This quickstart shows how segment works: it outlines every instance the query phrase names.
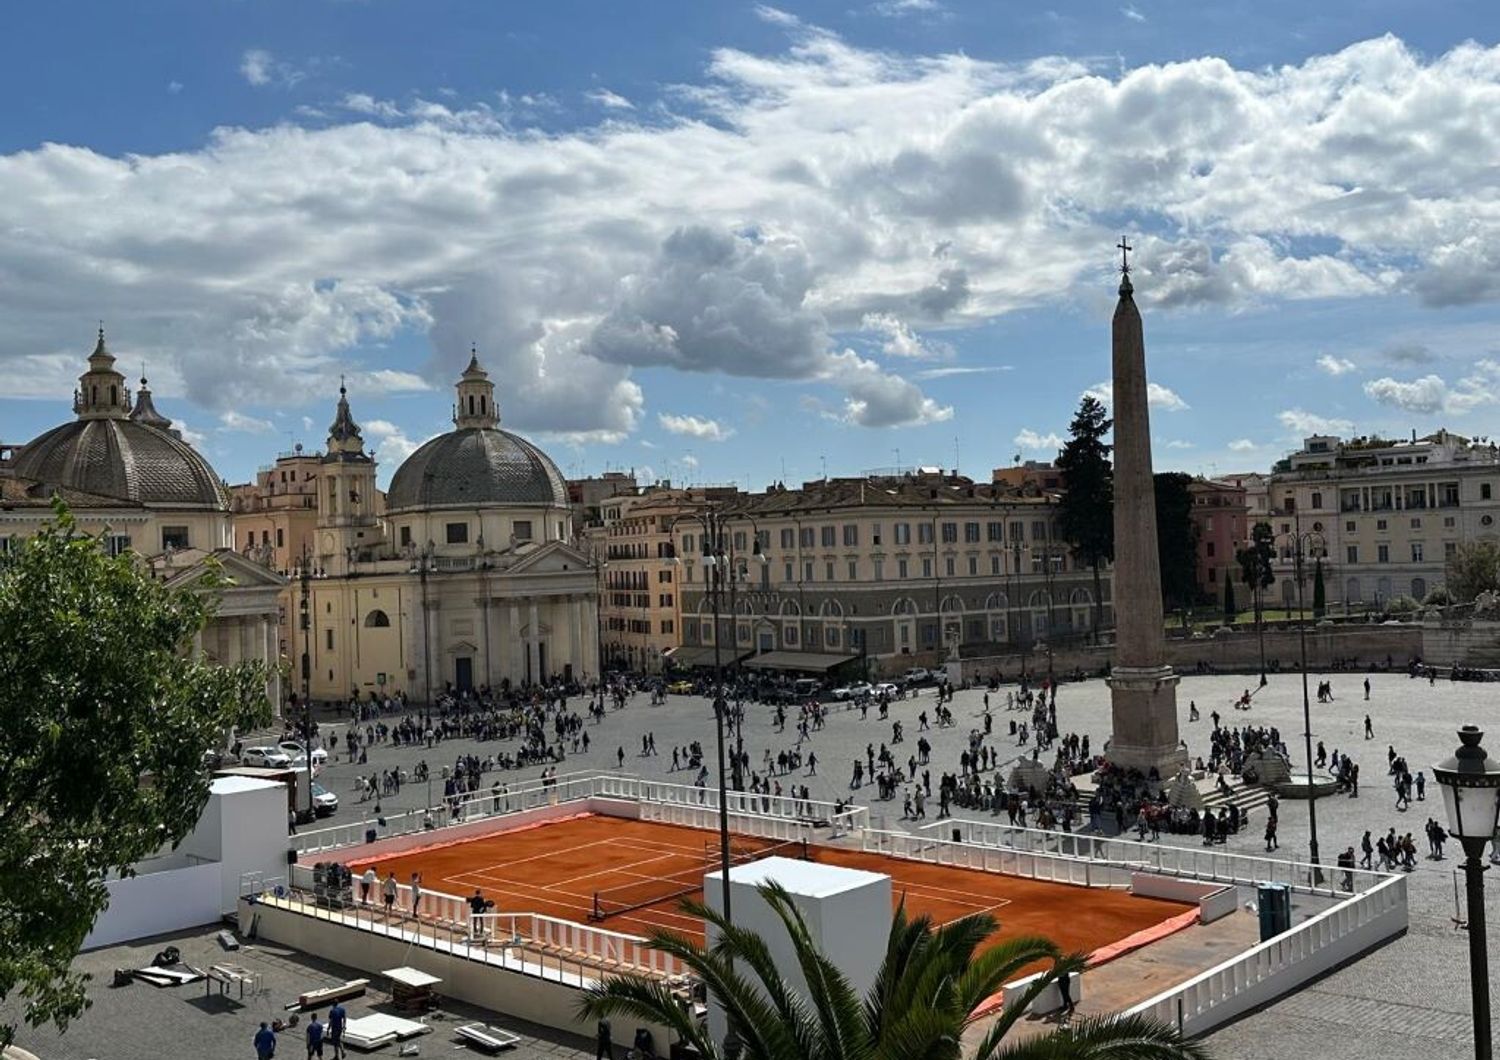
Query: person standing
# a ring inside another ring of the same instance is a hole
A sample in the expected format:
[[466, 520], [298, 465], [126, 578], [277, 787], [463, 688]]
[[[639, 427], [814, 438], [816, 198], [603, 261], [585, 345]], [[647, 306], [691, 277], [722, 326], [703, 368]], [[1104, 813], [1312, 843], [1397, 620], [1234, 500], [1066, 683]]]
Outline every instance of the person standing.
[[413, 872], [411, 876], [410, 891], [411, 889], [411, 912], [414, 919], [418, 917], [419, 913], [419, 908], [422, 896], [421, 881], [420, 873]]
[[367, 867], [361, 878], [361, 900], [363, 904], [370, 904], [371, 894], [378, 882], [378, 875], [372, 865]]
[[595, 1060], [613, 1060], [612, 1031], [609, 1019], [602, 1019], [598, 1021], [596, 1032], [596, 1053]]
[[347, 1021], [347, 1012], [341, 1002], [335, 1002], [328, 1015], [327, 1032], [327, 1040], [333, 1050], [333, 1060], [344, 1060], [345, 1052], [343, 1041], [344, 1032]]
[[317, 1012], [313, 1012], [311, 1020], [306, 1029], [307, 1060], [314, 1060], [315, 1057], [322, 1060], [325, 1025], [319, 1020]]
[[1371, 685], [1368, 677], [1366, 677], [1363, 684], [1364, 694], [1364, 700], [1369, 702], [1370, 698]]
[[274, 1057], [277, 1040], [274, 1032], [266, 1022], [262, 1021], [259, 1025], [259, 1029], [254, 1037], [253, 1042], [257, 1055], [257, 1060], [270, 1060]]
[[382, 895], [385, 908], [388, 917], [393, 915], [398, 890], [398, 886], [393, 870], [390, 870], [382, 886]]
[[1277, 838], [1277, 819], [1273, 816], [1268, 816], [1265, 828], [1265, 848], [1267, 852], [1271, 851], [1279, 846]]

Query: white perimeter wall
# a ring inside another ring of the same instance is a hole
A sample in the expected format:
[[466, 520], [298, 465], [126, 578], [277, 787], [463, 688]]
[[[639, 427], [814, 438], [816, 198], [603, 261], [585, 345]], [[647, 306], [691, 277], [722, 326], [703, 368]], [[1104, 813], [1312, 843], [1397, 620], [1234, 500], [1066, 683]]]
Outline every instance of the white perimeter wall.
[[82, 946], [85, 950], [212, 923], [220, 919], [221, 872], [219, 863], [207, 863], [106, 882], [110, 897], [107, 909], [99, 918]]

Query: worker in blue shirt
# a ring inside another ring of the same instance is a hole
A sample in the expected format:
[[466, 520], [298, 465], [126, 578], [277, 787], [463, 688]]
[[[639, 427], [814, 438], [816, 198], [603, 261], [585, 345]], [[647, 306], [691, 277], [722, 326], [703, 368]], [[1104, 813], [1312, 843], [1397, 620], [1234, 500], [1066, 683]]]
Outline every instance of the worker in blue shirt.
[[345, 1056], [343, 1041], [344, 1032], [347, 1019], [347, 1012], [340, 1002], [335, 1002], [328, 1015], [327, 1034], [327, 1040], [332, 1047], [334, 1060], [342, 1060]]
[[318, 1019], [318, 1015], [315, 1011], [311, 1016], [311, 1020], [306, 1030], [307, 1054], [307, 1060], [311, 1060], [315, 1057], [322, 1060], [323, 1054], [324, 1024]]
[[270, 1060], [274, 1055], [277, 1041], [274, 1031], [263, 1021], [259, 1024], [259, 1029], [254, 1037], [253, 1043], [257, 1053], [257, 1060]]

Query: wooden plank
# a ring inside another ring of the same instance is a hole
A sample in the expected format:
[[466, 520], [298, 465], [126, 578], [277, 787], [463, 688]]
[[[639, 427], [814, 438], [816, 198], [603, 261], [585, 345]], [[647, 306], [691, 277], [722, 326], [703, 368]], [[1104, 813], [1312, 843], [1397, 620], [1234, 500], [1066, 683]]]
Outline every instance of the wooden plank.
[[360, 978], [348, 981], [341, 985], [321, 988], [300, 994], [295, 1007], [305, 1008], [325, 1005], [337, 1000], [345, 1000], [363, 995], [369, 984], [369, 979]]

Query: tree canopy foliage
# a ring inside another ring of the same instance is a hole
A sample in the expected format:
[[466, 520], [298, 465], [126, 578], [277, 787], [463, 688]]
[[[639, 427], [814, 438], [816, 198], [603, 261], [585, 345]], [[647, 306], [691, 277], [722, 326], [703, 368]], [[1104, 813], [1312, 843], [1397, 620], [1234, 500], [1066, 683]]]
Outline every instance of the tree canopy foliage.
[[[98, 538], [79, 533], [69, 513], [59, 503], [55, 521], [19, 545], [0, 566], [0, 1002], [14, 994], [25, 999], [26, 1022], [65, 1024], [85, 1008], [84, 979], [69, 968], [108, 897], [105, 880], [113, 873], [128, 874], [134, 863], [178, 842], [192, 829], [208, 797], [209, 778], [202, 757], [231, 727], [262, 723], [268, 716], [262, 667], [251, 663], [228, 669], [193, 659], [190, 648], [215, 606], [213, 577], [188, 590], [174, 590], [155, 580], [131, 553], [111, 558]], [[0, 1025], [0, 1046], [12, 1040], [15, 1024]]]
[[1197, 529], [1191, 518], [1192, 498], [1188, 489], [1193, 476], [1180, 472], [1158, 472], [1153, 477], [1158, 551], [1163, 601], [1168, 610], [1189, 605], [1198, 596], [1197, 573]]
[[[717, 927], [721, 941], [710, 949], [676, 934], [658, 930], [651, 935], [652, 946], [677, 957], [701, 979], [721, 1006], [741, 1045], [743, 1060], [959, 1060], [964, 1032], [975, 1022], [974, 1009], [1029, 965], [1044, 962], [1047, 968], [975, 1041], [971, 1060], [1051, 1060], [1066, 1057], [1120, 1060], [1202, 1060], [1203, 1047], [1184, 1041], [1175, 1028], [1138, 1017], [1076, 1019], [1068, 1026], [1013, 1042], [1004, 1040], [1031, 1003], [1060, 976], [1083, 970], [1083, 955], [1062, 955], [1051, 941], [1031, 935], [1008, 939], [980, 950], [999, 925], [989, 913], [974, 914], [935, 928], [929, 917], [909, 918], [903, 901], [892, 918], [884, 960], [867, 995], [861, 999], [839, 968], [818, 948], [790, 894], [774, 881], [758, 889], [786, 932], [808, 994], [790, 984], [767, 939], [743, 927], [726, 923], [720, 913], [698, 903], [684, 902], [684, 909]], [[660, 981], [625, 974], [590, 990], [581, 1007], [588, 1017], [624, 1016], [666, 1025], [707, 1060], [720, 1060], [729, 1054]]]
[[1460, 543], [1446, 565], [1446, 585], [1454, 600], [1463, 603], [1472, 602], [1480, 593], [1500, 590], [1500, 543], [1492, 540], [1480, 540]]
[[1091, 568], [1095, 585], [1095, 629], [1102, 627], [1101, 567], [1114, 558], [1113, 470], [1110, 458], [1111, 447], [1103, 442], [1113, 425], [1102, 403], [1090, 395], [1085, 395], [1070, 425], [1070, 436], [1054, 462], [1061, 473], [1064, 489], [1058, 504], [1057, 515], [1058, 529], [1079, 562]]

